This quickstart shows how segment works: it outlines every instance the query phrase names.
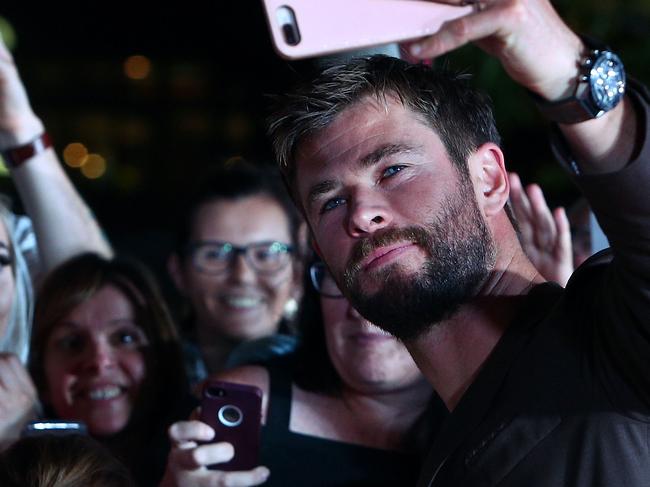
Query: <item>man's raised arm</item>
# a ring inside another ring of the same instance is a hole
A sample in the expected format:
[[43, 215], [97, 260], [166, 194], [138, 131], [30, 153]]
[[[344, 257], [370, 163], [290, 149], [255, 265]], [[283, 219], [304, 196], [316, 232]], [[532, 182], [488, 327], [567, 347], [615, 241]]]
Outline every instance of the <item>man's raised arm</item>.
[[[582, 118], [572, 99], [578, 90], [582, 97], [588, 97], [588, 83], [579, 81], [584, 71], [581, 66], [594, 49], [567, 26], [547, 0], [490, 0], [478, 1], [458, 0], [437, 0], [437, 3], [456, 4], [474, 4], [474, 13], [446, 23], [438, 33], [413, 46], [413, 54], [423, 58], [441, 55], [467, 43], [472, 42], [498, 59], [512, 79], [533, 93], [540, 106], [553, 106], [552, 110], [542, 110], [550, 121], [572, 120], [572, 123], [560, 123], [559, 127], [569, 145], [581, 172], [587, 174], [613, 172], [623, 167], [633, 158], [638, 132], [642, 123], [629, 96], [625, 96], [617, 106], [598, 117], [575, 123]], [[617, 79], [611, 79], [605, 83], [614, 83]]]

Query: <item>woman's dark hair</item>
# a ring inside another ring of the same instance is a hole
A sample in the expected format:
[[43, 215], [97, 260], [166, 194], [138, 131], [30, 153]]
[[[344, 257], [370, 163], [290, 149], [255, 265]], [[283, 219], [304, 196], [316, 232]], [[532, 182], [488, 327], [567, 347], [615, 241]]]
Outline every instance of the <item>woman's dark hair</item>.
[[104, 441], [115, 452], [120, 451], [120, 457], [131, 467], [131, 460], [143, 452], [138, 449], [148, 449], [147, 443], [154, 437], [164, 436], [166, 426], [188, 412], [183, 410], [188, 390], [184, 370], [181, 348], [177, 332], [154, 278], [146, 268], [135, 260], [118, 258], [107, 259], [95, 254], [87, 253], [70, 259], [50, 273], [41, 287], [37, 300], [29, 363], [29, 368], [38, 390], [42, 392], [47, 390], [44, 366], [44, 358], [50, 335], [61, 320], [79, 305], [87, 301], [105, 286], [111, 285], [123, 292], [134, 308], [136, 324], [144, 331], [148, 344], [144, 349], [147, 370], [146, 377], [133, 409], [129, 422], [123, 431]]
[[104, 447], [88, 436], [74, 434], [62, 436], [47, 434], [39, 436], [22, 438], [0, 454], [0, 485], [6, 487], [136, 487], [127, 469]]
[[296, 246], [299, 258], [302, 250], [300, 234], [302, 219], [288, 193], [278, 169], [269, 165], [258, 165], [242, 160], [238, 160], [233, 163], [221, 165], [211, 171], [199, 188], [186, 203], [178, 216], [177, 230], [174, 251], [181, 258], [185, 257], [197, 211], [202, 205], [219, 200], [235, 200], [255, 196], [266, 196], [278, 203], [287, 216], [292, 244]]
[[[303, 285], [304, 289], [297, 324], [299, 339], [299, 345], [295, 354], [294, 380], [299, 387], [312, 392], [335, 393], [339, 391], [341, 386], [341, 379], [330, 358], [327, 348], [319, 293], [313, 288], [308, 270], [304, 274]], [[313, 257], [310, 262], [316, 261]]]

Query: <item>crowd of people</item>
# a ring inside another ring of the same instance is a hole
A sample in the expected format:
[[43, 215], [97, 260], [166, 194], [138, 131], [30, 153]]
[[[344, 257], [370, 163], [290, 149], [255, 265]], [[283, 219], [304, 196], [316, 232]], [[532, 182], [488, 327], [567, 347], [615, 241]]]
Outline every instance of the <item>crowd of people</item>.
[[[27, 215], [17, 215], [0, 199], [0, 485], [192, 486], [217, 485], [430, 486], [546, 486], [645, 485], [650, 477], [650, 273], [648, 257], [650, 226], [643, 181], [650, 179], [650, 90], [625, 76], [615, 54], [572, 32], [546, 0], [444, 1], [474, 6], [471, 13], [443, 25], [439, 32], [410, 46], [412, 56], [429, 59], [471, 42], [497, 58], [513, 80], [528, 90], [551, 123], [554, 152], [585, 195], [578, 211], [550, 210], [538, 185], [523, 186], [518, 174], [508, 173], [489, 98], [460, 74], [379, 54], [335, 62], [277, 98], [267, 126], [279, 168], [242, 161], [218, 166], [181, 210], [167, 268], [184, 306], [170, 312], [153, 274], [139, 261], [116, 255], [90, 210], [66, 176], [40, 118], [33, 111], [11, 54], [0, 41], [0, 149]], [[245, 472], [223, 468], [238, 452], [199, 416], [202, 385], [211, 380], [254, 386], [262, 398], [259, 465]], [[584, 222], [592, 210], [611, 247], [596, 255]], [[583, 98], [581, 66], [586, 55], [598, 79]]]

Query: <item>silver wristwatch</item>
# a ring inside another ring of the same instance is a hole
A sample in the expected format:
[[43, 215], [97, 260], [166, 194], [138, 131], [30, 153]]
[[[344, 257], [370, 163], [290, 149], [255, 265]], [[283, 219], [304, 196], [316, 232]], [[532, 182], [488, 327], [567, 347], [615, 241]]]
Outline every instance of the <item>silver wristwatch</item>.
[[568, 98], [554, 102], [550, 102], [533, 93], [533, 97], [540, 111], [548, 120], [559, 123], [570, 124], [577, 123], [599, 117], [611, 110], [620, 102], [625, 93], [626, 79], [623, 63], [617, 55], [604, 46], [598, 46], [595, 41], [583, 38], [589, 51], [581, 66], [574, 95]]

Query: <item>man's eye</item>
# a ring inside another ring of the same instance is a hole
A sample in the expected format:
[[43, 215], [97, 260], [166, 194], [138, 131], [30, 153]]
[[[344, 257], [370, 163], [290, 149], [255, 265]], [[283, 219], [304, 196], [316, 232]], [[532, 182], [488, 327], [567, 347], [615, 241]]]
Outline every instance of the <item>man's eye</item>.
[[391, 177], [393, 176], [405, 168], [405, 166], [403, 165], [394, 165], [387, 168], [386, 168], [382, 174], [383, 177]]
[[336, 197], [338, 198], [333, 198], [329, 200], [322, 206], [321, 213], [324, 213], [330, 211], [343, 204], [344, 204], [345, 200], [342, 198]]

